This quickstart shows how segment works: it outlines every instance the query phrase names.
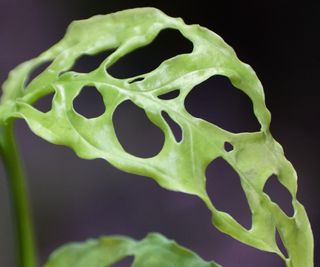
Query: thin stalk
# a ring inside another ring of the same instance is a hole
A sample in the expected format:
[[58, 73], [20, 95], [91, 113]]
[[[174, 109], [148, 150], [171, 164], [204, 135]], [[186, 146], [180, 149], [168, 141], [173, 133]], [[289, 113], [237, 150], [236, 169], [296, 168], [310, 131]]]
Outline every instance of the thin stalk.
[[17, 259], [19, 267], [37, 267], [37, 257], [34, 237], [34, 233], [28, 194], [21, 160], [18, 151], [14, 135], [14, 129], [13, 120], [5, 125], [0, 126], [0, 155], [4, 163], [4, 165], [8, 178], [9, 189], [11, 195], [17, 242]]

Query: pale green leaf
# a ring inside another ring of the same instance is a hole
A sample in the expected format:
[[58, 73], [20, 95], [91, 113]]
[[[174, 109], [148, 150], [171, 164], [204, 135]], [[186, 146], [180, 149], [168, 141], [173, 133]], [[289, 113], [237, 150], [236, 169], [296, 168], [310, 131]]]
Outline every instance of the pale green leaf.
[[44, 267], [110, 267], [128, 256], [135, 256], [131, 267], [175, 267], [179, 266], [184, 267], [217, 267], [221, 266], [213, 262], [206, 262], [189, 250], [180, 246], [173, 241], [167, 239], [159, 234], [151, 233], [145, 239], [138, 241], [124, 237], [118, 236], [103, 237], [98, 239], [92, 240], [82, 243], [74, 243], [65, 245], [53, 253]]
[[[23, 118], [35, 134], [52, 143], [68, 146], [74, 150], [78, 156], [87, 159], [102, 158], [124, 171], [150, 177], [165, 188], [195, 195], [202, 199], [212, 214], [212, 223], [221, 231], [244, 243], [265, 251], [276, 253], [286, 261], [287, 266], [313, 266], [313, 239], [310, 225], [304, 207], [296, 200], [297, 184], [296, 173], [289, 161], [285, 158], [282, 147], [274, 140], [269, 130], [270, 114], [265, 105], [262, 85], [251, 67], [239, 60], [232, 48], [213, 32], [198, 25], [186, 25], [181, 19], [171, 18], [155, 8], [139, 8], [106, 15], [95, 16], [87, 20], [72, 22], [64, 38], [51, 48], [34, 59], [22, 64], [12, 71], [3, 87], [4, 91], [0, 107], [0, 123], [4, 123], [11, 118]], [[233, 85], [246, 94], [252, 101], [254, 113], [261, 126], [261, 131], [257, 132], [235, 134], [220, 128], [215, 125], [190, 115], [184, 107], [184, 100], [193, 87], [214, 75], [223, 75], [229, 78]], [[153, 71], [142, 75], [144, 80], [137, 83], [129, 83], [134, 77], [127, 79], [116, 79], [108, 74], [107, 69], [126, 54], [153, 41], [160, 31], [169, 28], [178, 29], [194, 46], [192, 53], [179, 55], [165, 61]], [[159, 154], [150, 158], [140, 158], [130, 154], [124, 150], [116, 135], [112, 119], [114, 111], [124, 100], [130, 100], [145, 111], [149, 119], [162, 130], [165, 136], [165, 143]], [[252, 225], [250, 229], [246, 229], [227, 213], [217, 210], [207, 195], [205, 171], [210, 162], [221, 156], [239, 175], [252, 215]], [[94, 86], [103, 96], [106, 107], [105, 113], [97, 118], [87, 119], [76, 112], [73, 108], [73, 101], [84, 86]], [[278, 175], [279, 181], [290, 191], [295, 214], [290, 218], [263, 191], [264, 184], [272, 174]], [[76, 60], [83, 54], [93, 55], [109, 49], [117, 49], [102, 62], [99, 68], [89, 73], [78, 73], [70, 71]], [[31, 106], [36, 100], [50, 93], [55, 93], [51, 111], [43, 113]], [[168, 125], [161, 115], [164, 110], [182, 129], [183, 137], [181, 142], [177, 143]], [[46, 61], [52, 61], [51, 65], [24, 89], [24, 84], [33, 69]], [[287, 260], [277, 246], [275, 239], [277, 229], [288, 252]], [[178, 97], [169, 101], [160, 99], [159, 95], [178, 89], [182, 92]], [[234, 148], [230, 153], [224, 150], [224, 142], [230, 142]]]

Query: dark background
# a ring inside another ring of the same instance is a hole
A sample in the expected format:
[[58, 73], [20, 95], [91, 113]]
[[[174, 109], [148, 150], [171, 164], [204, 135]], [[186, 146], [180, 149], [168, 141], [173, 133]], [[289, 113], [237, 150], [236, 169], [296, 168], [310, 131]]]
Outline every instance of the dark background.
[[[250, 64], [256, 71], [264, 86], [267, 104], [272, 113], [272, 133], [283, 146], [288, 158], [294, 165], [299, 175], [299, 200], [305, 205], [314, 230], [316, 245], [316, 266], [319, 266], [319, 234], [320, 214], [318, 194], [320, 166], [318, 162], [319, 140], [319, 120], [318, 75], [320, 59], [319, 54], [319, 27], [318, 14], [320, 5], [316, 2], [291, 3], [266, 1], [194, 1], [190, 2], [176, 1], [92, 1], [0, 0], [0, 84], [4, 81], [9, 70], [19, 63], [35, 56], [52, 45], [63, 36], [66, 27], [72, 20], [86, 18], [96, 14], [104, 14], [132, 7], [147, 6], [158, 7], [171, 16], [183, 17], [187, 24], [196, 23], [205, 26], [222, 36], [236, 51], [240, 59]], [[42, 263], [52, 250], [63, 243], [111, 234], [126, 234], [136, 238], [141, 238], [151, 231], [158, 231], [199, 253], [205, 259], [214, 259], [225, 266], [284, 266], [276, 256], [250, 248], [216, 231], [210, 224], [210, 214], [201, 202], [193, 197], [164, 190], [149, 179], [122, 173], [101, 160], [86, 161], [78, 159], [70, 149], [49, 144], [32, 134], [23, 122], [17, 122], [17, 132], [26, 167], [36, 226], [38, 244]], [[191, 113], [208, 119], [232, 131], [256, 130], [256, 123], [252, 115], [250, 103], [236, 90], [223, 90], [230, 86], [225, 79], [214, 79], [195, 91], [192, 99], [188, 100], [187, 106]], [[246, 226], [250, 222], [246, 204], [237, 178], [230, 168], [221, 160], [208, 167], [208, 189], [218, 208], [227, 210]], [[155, 153], [161, 146], [161, 134], [145, 118], [142, 112], [128, 104], [119, 109], [119, 137], [130, 152], [143, 155]], [[8, 190], [3, 169], [0, 164], [0, 266], [14, 267], [14, 252]], [[154, 58], [161, 59], [167, 50], [179, 51], [179, 41], [162, 40], [153, 52], [155, 56], [138, 54], [130, 59], [127, 66], [143, 73]], [[268, 189], [286, 210], [290, 208], [285, 190], [275, 183]], [[89, 96], [88, 111], [94, 109], [94, 96]], [[208, 89], [212, 85], [217, 86], [215, 90]], [[115, 72], [121, 73], [121, 65]]]

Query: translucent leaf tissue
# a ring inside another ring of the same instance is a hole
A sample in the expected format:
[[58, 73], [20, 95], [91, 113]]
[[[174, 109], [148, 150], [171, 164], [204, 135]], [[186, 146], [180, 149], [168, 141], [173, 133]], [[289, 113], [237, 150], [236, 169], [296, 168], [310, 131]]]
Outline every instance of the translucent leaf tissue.
[[[233, 49], [212, 31], [198, 25], [186, 25], [182, 19], [169, 17], [155, 8], [138, 8], [105, 15], [99, 15], [86, 20], [76, 21], [70, 25], [64, 38], [52, 47], [35, 58], [20, 65], [13, 70], [4, 84], [0, 107], [0, 153], [7, 166], [9, 180], [19, 175], [12, 171], [12, 148], [10, 144], [13, 120], [19, 118], [25, 120], [35, 134], [51, 143], [70, 147], [80, 158], [89, 159], [101, 158], [123, 171], [149, 177], [166, 189], [194, 195], [200, 198], [212, 214], [212, 223], [217, 229], [239, 241], [263, 251], [275, 253], [282, 258], [287, 267], [313, 267], [313, 237], [306, 211], [297, 199], [297, 176], [293, 167], [285, 157], [281, 146], [272, 136], [269, 130], [270, 114], [265, 104], [263, 88], [253, 69], [238, 59]], [[134, 256], [133, 267], [167, 267], [171, 266], [192, 267], [220, 266], [213, 262], [206, 262], [193, 253], [158, 234], [150, 234], [144, 239], [139, 241], [119, 236], [106, 237], [77, 244], [68, 244], [53, 253], [44, 267], [107, 267], [127, 256]], [[232, 133], [204, 120], [195, 117], [188, 113], [184, 104], [185, 98], [194, 87], [214, 75], [226, 76], [235, 87], [245, 93], [252, 102], [254, 113], [261, 126], [260, 131], [254, 132]], [[108, 69], [125, 55], [152, 42], [161, 31], [169, 28], [177, 30], [194, 45], [192, 52], [178, 55], [163, 62], [151, 72], [125, 79], [118, 79], [109, 74]], [[162, 150], [153, 157], [143, 158], [132, 155], [123, 148], [115, 132], [113, 115], [118, 106], [128, 99], [143, 110], [152, 123], [162, 130], [165, 140]], [[248, 230], [226, 212], [217, 209], [207, 194], [205, 171], [208, 165], [217, 158], [222, 158], [237, 172], [252, 214], [252, 225]], [[90, 119], [78, 114], [73, 105], [75, 99], [85, 87], [96, 89], [102, 95], [105, 109], [101, 115]], [[290, 217], [263, 191], [265, 183], [274, 174], [291, 195], [294, 214]], [[112, 50], [97, 68], [87, 73], [72, 71], [77, 59], [84, 55], [93, 55]], [[32, 104], [48, 94], [53, 94], [51, 110], [44, 112], [37, 109]], [[21, 251], [21, 267], [34, 267], [36, 260]], [[168, 122], [168, 118], [181, 128], [181, 139], [176, 139]], [[45, 63], [49, 63], [46, 69], [28, 82], [32, 70]], [[287, 257], [280, 250], [276, 242], [276, 232], [278, 232], [287, 252]], [[178, 94], [173, 99], [163, 99], [163, 95], [179, 90]], [[27, 251], [22, 244], [20, 250]], [[20, 234], [24, 235], [20, 225]]]

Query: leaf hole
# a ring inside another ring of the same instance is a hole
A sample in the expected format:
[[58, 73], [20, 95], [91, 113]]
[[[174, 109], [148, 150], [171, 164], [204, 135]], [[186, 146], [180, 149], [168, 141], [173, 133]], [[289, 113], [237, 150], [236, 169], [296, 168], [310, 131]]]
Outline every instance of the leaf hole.
[[192, 52], [193, 44], [187, 39], [177, 30], [170, 29], [166, 29], [161, 31], [152, 43], [146, 46], [137, 49], [131, 53], [126, 55], [120, 59], [110, 67], [108, 69], [109, 74], [116, 78], [123, 79], [131, 77], [141, 75], [139, 74], [147, 73], [158, 67], [163, 61], [173, 57], [180, 54], [188, 53]]
[[169, 100], [177, 98], [180, 94], [180, 90], [178, 89], [171, 91], [170, 92], [159, 95], [158, 97], [163, 100]]
[[268, 179], [264, 187], [263, 191], [269, 196], [271, 200], [277, 204], [289, 217], [293, 216], [294, 212], [294, 210], [292, 204], [292, 197], [290, 193], [286, 187], [280, 183], [278, 177], [275, 175], [271, 175]]
[[73, 102], [73, 106], [76, 112], [81, 115], [89, 119], [91, 118], [95, 118], [101, 116], [105, 111], [105, 106], [102, 95], [100, 93], [95, 87], [91, 86], [87, 86], [83, 87], [79, 95], [75, 98]]
[[38, 110], [44, 113], [45, 113], [49, 112], [52, 108], [52, 104], [55, 93], [50, 93], [38, 99], [32, 106]]
[[288, 258], [288, 254], [286, 249], [283, 243], [279, 233], [277, 229], [276, 229], [275, 233], [275, 237], [277, 245], [280, 250], [285, 257]]
[[129, 80], [129, 84], [131, 84], [143, 81], [144, 79], [144, 77], [138, 77], [134, 79], [130, 81]]
[[116, 50], [114, 49], [110, 50], [107, 50], [100, 53], [94, 54], [96, 55], [91, 55], [85, 54], [78, 58], [74, 64], [72, 68], [72, 72], [73, 71], [81, 73], [88, 73], [93, 71], [97, 69], [104, 60]]
[[33, 80], [41, 74], [51, 65], [52, 61], [50, 60], [51, 61], [46, 61], [42, 63], [41, 63], [34, 68], [29, 74], [26, 80], [25, 81], [24, 87], [26, 88]]
[[164, 119], [167, 123], [170, 128], [173, 135], [174, 135], [175, 139], [178, 143], [181, 142], [182, 138], [182, 130], [180, 126], [173, 120], [167, 112], [163, 111], [162, 110], [161, 114]]
[[220, 210], [228, 213], [248, 230], [251, 226], [251, 214], [246, 197], [241, 185], [239, 176], [227, 162], [223, 158], [219, 157], [210, 163], [206, 170], [206, 175], [207, 179], [206, 183], [206, 187], [208, 194], [211, 199], [213, 204]]
[[229, 142], [224, 142], [224, 148], [226, 152], [231, 152], [234, 148], [234, 146]]
[[120, 104], [115, 111], [113, 115], [113, 122], [117, 137], [118, 137], [119, 141], [127, 152], [139, 157], [146, 158], [154, 156], [158, 154], [162, 148], [164, 141], [164, 136], [162, 131], [148, 119], [144, 110], [136, 105], [132, 101], [128, 100]]
[[254, 116], [252, 103], [249, 97], [240, 90], [233, 86], [227, 77], [219, 75], [215, 75], [202, 83], [194, 87], [187, 96], [185, 102], [186, 108], [189, 112], [191, 114], [196, 117], [201, 118], [218, 126], [226, 130], [237, 133], [242, 132], [252, 132], [259, 131], [260, 126], [255, 116]]
[[134, 260], [134, 256], [129, 256], [125, 257], [125, 258], [121, 260], [116, 263], [112, 264], [111, 267], [128, 267], [132, 266]]

